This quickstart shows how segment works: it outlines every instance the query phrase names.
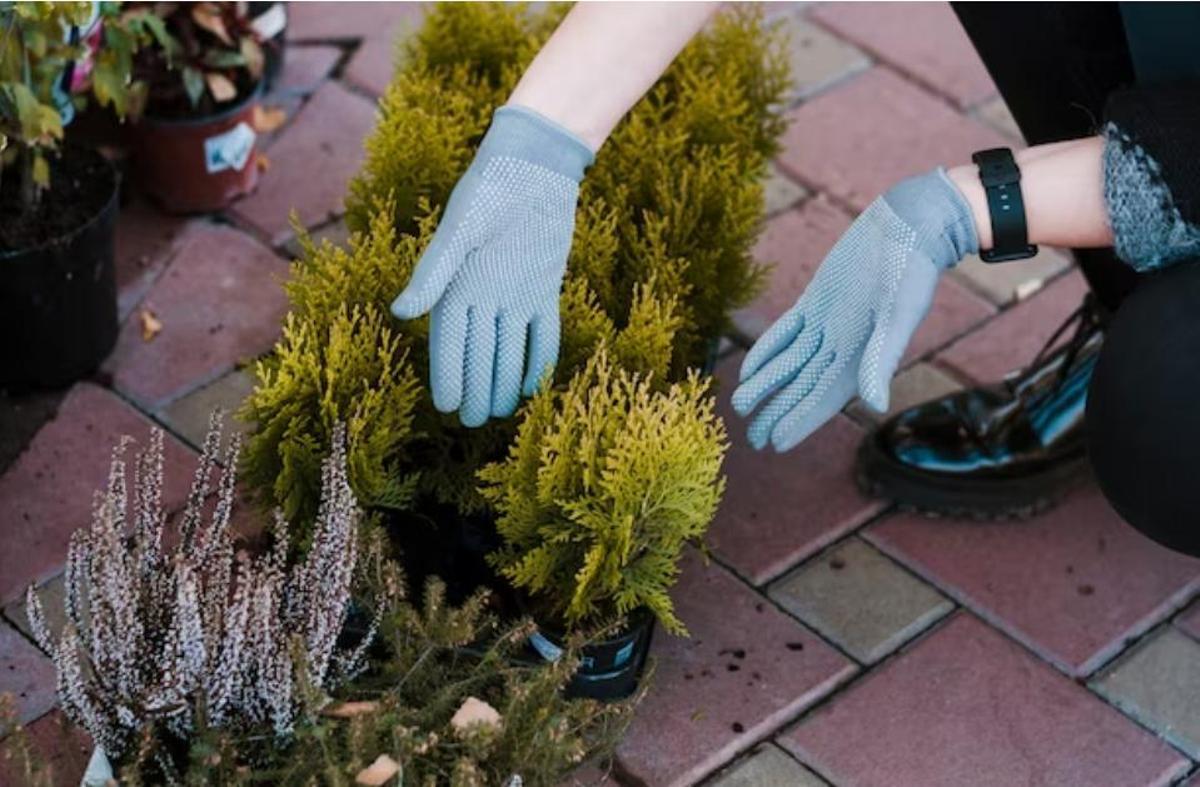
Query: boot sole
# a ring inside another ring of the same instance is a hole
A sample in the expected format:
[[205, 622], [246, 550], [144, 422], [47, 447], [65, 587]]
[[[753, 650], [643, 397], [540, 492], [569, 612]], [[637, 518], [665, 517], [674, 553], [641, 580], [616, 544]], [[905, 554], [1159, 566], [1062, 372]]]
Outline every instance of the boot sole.
[[1067, 458], [1042, 474], [1016, 479], [965, 480], [958, 478], [940, 479], [914, 470], [893, 460], [878, 449], [871, 436], [866, 436], [858, 448], [855, 478], [860, 491], [866, 496], [893, 500], [902, 511], [922, 514], [934, 518], [942, 517], [986, 521], [1027, 520], [1054, 507], [1066, 493], [1090, 476], [1086, 455]]

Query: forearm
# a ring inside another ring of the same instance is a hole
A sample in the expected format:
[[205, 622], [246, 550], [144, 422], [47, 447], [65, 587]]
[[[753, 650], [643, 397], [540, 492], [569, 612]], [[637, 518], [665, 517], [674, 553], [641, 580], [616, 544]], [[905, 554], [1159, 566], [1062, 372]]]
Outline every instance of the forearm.
[[523, 75], [508, 101], [534, 110], [576, 134], [594, 150], [598, 150], [617, 123], [661, 75], [674, 58], [720, 6], [716, 3], [688, 2], [602, 3], [582, 2], [573, 7]]
[[[1097, 136], [1037, 146], [1018, 151], [1015, 155], [1021, 174], [1021, 191], [1024, 202], [1030, 243], [1072, 248], [1108, 247], [1114, 244], [1105, 201], [1103, 162], [1104, 138]], [[992, 249], [992, 230], [986, 198], [975, 164], [967, 164], [950, 169], [947, 173], [971, 206], [981, 250]]]

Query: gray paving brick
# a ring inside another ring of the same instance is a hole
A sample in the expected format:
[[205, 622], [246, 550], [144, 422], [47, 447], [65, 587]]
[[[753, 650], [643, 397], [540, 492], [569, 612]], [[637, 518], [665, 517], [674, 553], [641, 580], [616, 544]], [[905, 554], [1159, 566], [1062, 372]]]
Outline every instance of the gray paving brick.
[[772, 585], [768, 594], [783, 607], [863, 662], [873, 664], [953, 608], [952, 603], [933, 588], [910, 574], [872, 547], [857, 538], [852, 538], [798, 568]]
[[1091, 684], [1095, 690], [1125, 712], [1158, 733], [1193, 758], [1200, 758], [1200, 644], [1173, 628], [1167, 627], [1140, 644]]

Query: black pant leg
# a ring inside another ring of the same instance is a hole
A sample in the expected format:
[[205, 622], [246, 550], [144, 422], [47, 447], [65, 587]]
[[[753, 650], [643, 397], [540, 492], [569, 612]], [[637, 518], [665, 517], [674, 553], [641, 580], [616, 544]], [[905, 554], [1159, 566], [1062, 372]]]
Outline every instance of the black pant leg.
[[[971, 3], [954, 3], [954, 9], [1029, 144], [1040, 144], [1091, 135], [1098, 131], [1106, 98], [1114, 89], [1133, 83], [1133, 68], [1117, 3]], [[1139, 276], [1108, 249], [1074, 249], [1075, 258], [1102, 306], [1113, 312], [1136, 285]]]
[[1200, 260], [1182, 262], [1145, 276], [1111, 321], [1089, 388], [1086, 413], [1089, 456], [1099, 487], [1122, 518], [1145, 535], [1175, 550], [1200, 557], [1200, 486], [1195, 475], [1200, 464], [1200, 409], [1195, 405], [1200, 382], [1200, 322], [1195, 319], [1200, 301]]

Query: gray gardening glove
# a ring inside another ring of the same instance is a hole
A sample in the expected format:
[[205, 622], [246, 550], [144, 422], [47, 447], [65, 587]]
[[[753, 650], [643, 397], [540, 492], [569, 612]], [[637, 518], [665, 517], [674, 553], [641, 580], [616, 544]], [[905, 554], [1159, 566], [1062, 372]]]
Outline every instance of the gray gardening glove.
[[842, 409], [857, 392], [870, 407], [882, 413], [888, 409], [890, 381], [915, 330], [929, 310], [939, 276], [965, 256], [979, 251], [971, 208], [940, 167], [929, 173], [902, 181], [869, 205], [833, 247], [797, 303], [761, 336], [744, 359], [733, 399], [734, 410], [743, 417], [765, 402], [748, 429], [749, 442], [759, 450], [769, 442], [780, 452], [793, 448]]

